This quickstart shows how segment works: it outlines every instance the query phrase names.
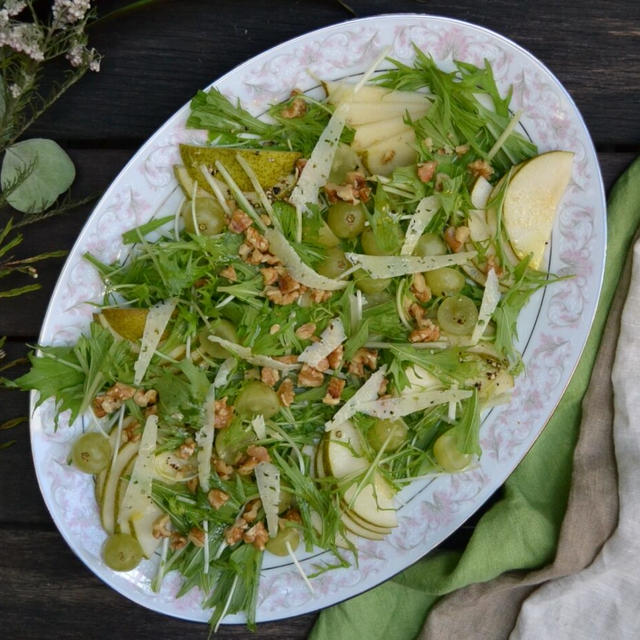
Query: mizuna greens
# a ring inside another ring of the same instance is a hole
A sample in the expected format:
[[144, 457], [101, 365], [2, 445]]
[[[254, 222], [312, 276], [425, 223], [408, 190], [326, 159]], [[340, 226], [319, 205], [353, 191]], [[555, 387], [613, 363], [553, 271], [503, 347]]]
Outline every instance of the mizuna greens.
[[298, 92], [258, 119], [214, 89], [193, 98], [188, 126], [208, 130], [211, 146], [204, 150], [184, 147], [176, 175], [185, 197], [174, 218], [153, 220], [123, 235], [132, 250], [125, 260], [109, 265], [87, 254], [104, 281], [104, 297], [86, 334], [71, 346], [41, 346], [18, 386], [39, 391], [39, 404], [52, 397], [60, 412], [88, 416], [89, 432], [75, 442], [70, 458], [79, 469], [96, 475], [96, 497], [107, 535], [103, 561], [115, 570], [131, 570], [144, 556], [157, 558], [156, 591], [171, 570], [185, 577], [179, 596], [198, 586], [215, 630], [225, 615], [243, 611], [253, 629], [261, 565], [266, 552], [295, 558], [296, 550], [320, 547], [333, 553], [335, 561], [315, 567], [315, 574], [353, 562], [358, 536], [382, 540], [396, 525], [393, 494], [417, 476], [466, 470], [481, 454], [479, 431], [481, 409], [506, 400], [522, 365], [516, 346], [518, 315], [533, 293], [554, 278], [528, 267], [530, 256], [516, 257], [504, 228], [502, 204], [512, 177], [537, 148], [516, 130], [518, 116], [509, 111], [510, 95], [500, 96], [488, 62], [482, 69], [459, 61], [451, 73], [439, 69], [431, 58], [418, 50], [413, 67], [396, 62], [357, 91], [345, 83], [326, 83], [327, 99], [317, 100]]

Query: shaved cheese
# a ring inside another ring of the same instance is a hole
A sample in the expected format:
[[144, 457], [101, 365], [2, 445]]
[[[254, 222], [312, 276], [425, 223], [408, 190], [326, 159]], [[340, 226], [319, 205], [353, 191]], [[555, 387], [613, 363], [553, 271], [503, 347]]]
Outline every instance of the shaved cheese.
[[400, 396], [359, 403], [358, 411], [365, 414], [383, 419], [395, 419], [441, 404], [460, 401], [471, 396], [472, 392], [466, 390], [451, 389], [447, 390], [432, 390], [413, 392]]
[[405, 374], [411, 387], [416, 390], [432, 389], [441, 386], [440, 380], [423, 368], [418, 365], [411, 365], [405, 369]]
[[407, 229], [403, 245], [400, 252], [401, 255], [411, 255], [415, 248], [419, 239], [427, 226], [439, 208], [439, 200], [434, 196], [429, 196], [420, 200], [417, 206], [414, 214], [411, 218]]
[[147, 314], [143, 335], [137, 360], [134, 366], [134, 384], [139, 385], [143, 378], [160, 341], [163, 333], [168, 323], [175, 308], [176, 304], [176, 300], [169, 300], [157, 304], [150, 308]]
[[378, 256], [350, 253], [346, 253], [347, 259], [353, 264], [361, 267], [374, 279], [388, 278], [433, 270], [448, 266], [464, 264], [477, 255], [475, 251], [452, 254], [422, 257], [412, 256]]
[[258, 490], [266, 516], [268, 530], [270, 537], [276, 536], [278, 532], [278, 513], [280, 498], [280, 471], [276, 466], [269, 462], [260, 462], [255, 469], [255, 473]]
[[501, 296], [499, 286], [499, 281], [494, 269], [490, 269], [487, 274], [484, 293], [478, 315], [478, 319], [472, 334], [471, 341], [472, 344], [477, 344], [485, 330], [497, 306]]
[[205, 401], [203, 409], [203, 424], [200, 430], [196, 436], [196, 441], [199, 447], [197, 454], [198, 472], [199, 483], [203, 491], [209, 492], [209, 479], [211, 471], [211, 459], [214, 439], [215, 411], [215, 382], [209, 388]]
[[217, 343], [237, 357], [250, 363], [259, 366], [274, 368], [283, 371], [287, 371], [297, 367], [297, 365], [290, 364], [286, 364], [268, 356], [253, 353], [249, 348], [219, 337], [214, 335], [209, 335], [208, 338], [211, 342]]
[[274, 229], [269, 228], [263, 233], [269, 244], [271, 253], [278, 257], [293, 279], [310, 288], [334, 291], [348, 286], [346, 282], [328, 278], [321, 275], [316, 272], [302, 261], [297, 253], [282, 233]]
[[360, 411], [360, 406], [376, 399], [383, 379], [387, 371], [386, 365], [384, 365], [371, 375], [367, 380], [345, 404], [336, 412], [331, 420], [325, 423], [325, 431], [332, 431]]
[[487, 224], [485, 211], [478, 209], [469, 210], [468, 224], [471, 240], [475, 242], [482, 242], [487, 240], [491, 237], [491, 233]]
[[118, 525], [126, 527], [130, 520], [142, 517], [147, 509], [152, 505], [152, 482], [154, 475], [154, 463], [157, 438], [158, 416], [150, 415], [146, 421], [140, 441], [140, 445], [123, 501], [118, 514]]
[[251, 420], [251, 425], [258, 439], [262, 440], [266, 439], [266, 426], [264, 418], [262, 414], [258, 414]]
[[346, 336], [342, 322], [339, 318], [333, 318], [320, 336], [320, 340], [306, 347], [298, 357], [298, 361], [308, 364], [313, 367], [317, 367], [321, 360], [325, 358], [346, 340]]
[[235, 367], [235, 362], [234, 358], [226, 358], [222, 363], [219, 368], [217, 372], [213, 383], [216, 388], [219, 388], [227, 384], [228, 379], [230, 374]]
[[302, 171], [297, 183], [289, 198], [290, 203], [295, 206], [298, 213], [299, 220], [308, 203], [317, 204], [319, 191], [327, 183], [335, 155], [345, 123], [343, 108], [338, 107], [334, 112], [319, 139]]

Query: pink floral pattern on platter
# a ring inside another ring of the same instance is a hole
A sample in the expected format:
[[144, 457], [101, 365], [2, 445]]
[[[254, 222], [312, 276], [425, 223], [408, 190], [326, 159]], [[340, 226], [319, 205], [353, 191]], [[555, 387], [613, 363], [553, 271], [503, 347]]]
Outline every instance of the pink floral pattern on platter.
[[[387, 46], [390, 56], [407, 63], [414, 57], [412, 42], [447, 69], [457, 59], [478, 64], [489, 58], [500, 90], [513, 86], [513, 108], [523, 110], [522, 126], [542, 151], [561, 148], [575, 152], [572, 181], [554, 229], [549, 267], [553, 273], [574, 275], [534, 297], [519, 323], [520, 345], [527, 373], [519, 379], [509, 404], [492, 410], [481, 430], [482, 457], [476, 468], [455, 476], [442, 476], [406, 488], [400, 496], [399, 527], [382, 542], [360, 541], [358, 566], [323, 573], [313, 580], [314, 593], [310, 593], [292, 564], [266, 556], [259, 596], [258, 620], [267, 620], [301, 613], [326, 606], [370, 588], [417, 560], [463, 523], [505, 479], [532, 444], [559, 399], [588, 334], [603, 267], [605, 232], [605, 211], [596, 155], [580, 116], [559, 83], [542, 65], [514, 44], [483, 29], [444, 18], [403, 15], [366, 19], [329, 27], [291, 41], [249, 61], [215, 83], [218, 89], [257, 114], [295, 88], [311, 90], [319, 78], [334, 79], [362, 74]], [[171, 167], [178, 159], [177, 145], [181, 142], [205, 143], [205, 133], [185, 129], [187, 106], [171, 118], [136, 154], [97, 206], [69, 258], [53, 296], [41, 336], [43, 344], [71, 344], [86, 327], [93, 309], [87, 302], [101, 299], [103, 287], [93, 268], [81, 256], [88, 251], [107, 263], [125, 256], [128, 249], [122, 245], [121, 233], [148, 220], [160, 207], [162, 216], [175, 211], [180, 199]], [[80, 426], [66, 427], [63, 415], [59, 431], [53, 431], [54, 406], [49, 401], [36, 410], [32, 423], [34, 461], [45, 500], [61, 533], [84, 562], [108, 584], [136, 602], [164, 613], [193, 620], [206, 620], [210, 613], [201, 609], [202, 595], [197, 589], [176, 600], [182, 579], [175, 572], [168, 575], [159, 594], [151, 592], [150, 582], [158, 562], [157, 555], [129, 574], [113, 574], [101, 563], [99, 550], [105, 535], [100, 526], [90, 478], [74, 471], [66, 463], [70, 442]], [[330, 555], [311, 556], [299, 555], [307, 574], [319, 563], [332, 561]], [[230, 616], [228, 622], [242, 622], [242, 616]]]

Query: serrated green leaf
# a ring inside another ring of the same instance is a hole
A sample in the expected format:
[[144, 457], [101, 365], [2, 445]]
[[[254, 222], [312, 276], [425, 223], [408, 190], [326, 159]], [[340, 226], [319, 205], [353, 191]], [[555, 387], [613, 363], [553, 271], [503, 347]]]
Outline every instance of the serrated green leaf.
[[42, 212], [54, 203], [58, 197], [70, 187], [75, 177], [75, 168], [68, 154], [54, 141], [40, 138], [35, 138], [16, 143], [6, 150], [0, 173], [0, 184], [4, 191], [32, 165], [33, 169], [7, 196], [8, 203], [14, 208], [24, 213]]

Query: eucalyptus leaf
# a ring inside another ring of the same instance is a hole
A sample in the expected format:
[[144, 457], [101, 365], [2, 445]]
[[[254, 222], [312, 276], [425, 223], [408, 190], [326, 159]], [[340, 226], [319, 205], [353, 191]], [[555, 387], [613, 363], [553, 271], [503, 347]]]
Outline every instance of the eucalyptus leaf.
[[18, 182], [6, 195], [7, 202], [15, 209], [24, 213], [35, 213], [42, 212], [55, 202], [57, 198], [69, 188], [75, 177], [75, 168], [68, 154], [54, 141], [40, 138], [35, 138], [16, 143], [6, 150], [0, 173], [0, 184], [4, 192]]

